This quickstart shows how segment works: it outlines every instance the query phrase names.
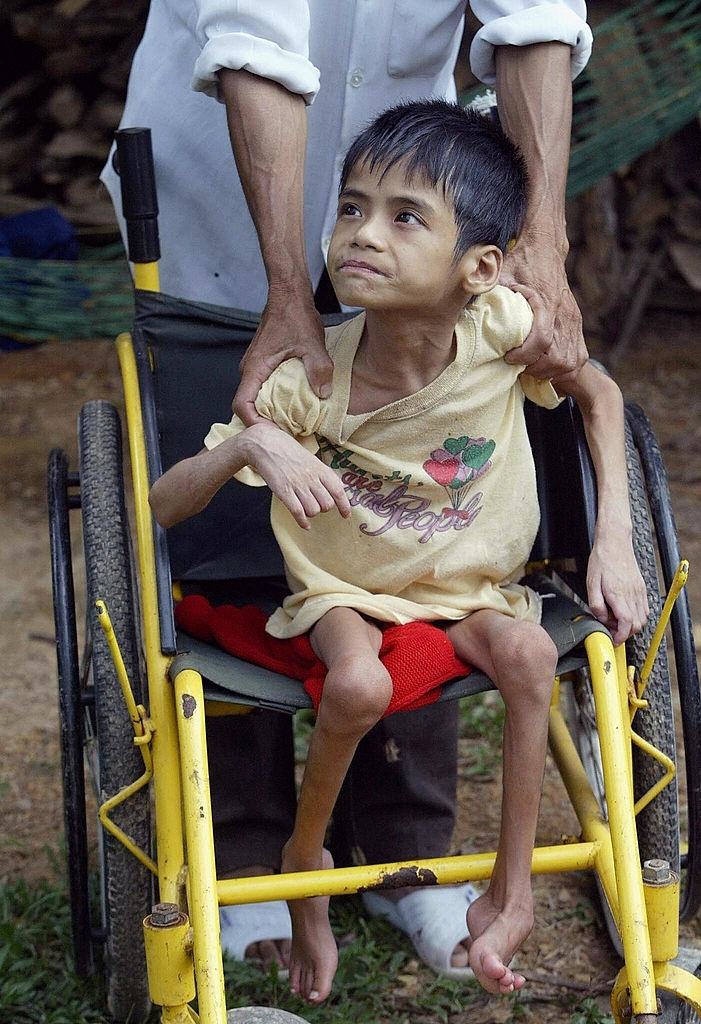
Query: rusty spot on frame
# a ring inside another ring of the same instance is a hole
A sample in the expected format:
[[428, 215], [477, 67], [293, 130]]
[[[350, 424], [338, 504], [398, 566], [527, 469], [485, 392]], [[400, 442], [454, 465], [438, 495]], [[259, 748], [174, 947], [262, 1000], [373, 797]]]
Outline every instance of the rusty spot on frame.
[[183, 694], [182, 699], [182, 706], [184, 717], [187, 719], [191, 718], [195, 712], [196, 708], [196, 702], [193, 696], [189, 694]]
[[358, 893], [380, 889], [397, 889], [409, 886], [429, 886], [438, 884], [437, 878], [434, 871], [414, 865], [380, 875], [377, 882], [358, 888]]

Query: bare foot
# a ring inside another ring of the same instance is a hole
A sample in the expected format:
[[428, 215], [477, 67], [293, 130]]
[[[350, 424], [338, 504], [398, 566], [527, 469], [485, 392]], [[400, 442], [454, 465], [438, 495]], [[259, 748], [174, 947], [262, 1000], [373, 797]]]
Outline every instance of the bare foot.
[[[314, 1005], [322, 1002], [329, 994], [338, 963], [337, 947], [328, 919], [329, 897], [312, 897], [302, 900], [288, 901], [293, 931], [289, 964], [290, 990]], [[300, 863], [291, 851], [285, 846], [282, 857], [282, 873], [334, 867], [330, 852], [323, 849], [321, 864]]]
[[533, 925], [532, 905], [528, 903], [513, 909], [500, 908], [487, 892], [471, 904], [467, 913], [467, 921], [471, 939], [469, 949], [469, 962], [475, 976], [485, 990], [493, 994], [507, 994], [522, 988], [525, 982], [524, 976], [511, 970], [508, 965], [513, 956], [530, 932]]

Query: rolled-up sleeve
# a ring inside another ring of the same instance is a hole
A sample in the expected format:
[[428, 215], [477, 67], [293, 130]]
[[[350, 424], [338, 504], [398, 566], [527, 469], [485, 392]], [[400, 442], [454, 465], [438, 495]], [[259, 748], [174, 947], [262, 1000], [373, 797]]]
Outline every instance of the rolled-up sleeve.
[[491, 85], [496, 81], [495, 48], [501, 45], [523, 46], [552, 41], [565, 43], [572, 48], [572, 79], [576, 77], [589, 60], [592, 44], [592, 33], [586, 22], [586, 3], [580, 0], [476, 0], [471, 0], [472, 10], [483, 25], [474, 38], [470, 53], [470, 61], [473, 74], [481, 81]]
[[290, 91], [302, 96], [307, 104], [313, 102], [319, 87], [319, 70], [309, 61], [309, 8], [307, 0], [197, 0], [196, 36], [202, 50], [195, 64], [192, 85], [194, 91], [200, 91], [219, 99], [217, 72], [221, 69], [243, 70], [277, 82]]

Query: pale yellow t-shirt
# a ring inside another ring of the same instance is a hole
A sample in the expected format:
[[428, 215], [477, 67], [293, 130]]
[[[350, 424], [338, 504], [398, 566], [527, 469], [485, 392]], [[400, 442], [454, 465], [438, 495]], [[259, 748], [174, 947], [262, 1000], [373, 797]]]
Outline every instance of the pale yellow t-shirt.
[[[492, 608], [510, 616], [539, 622], [541, 605], [536, 594], [517, 583], [536, 536], [539, 518], [534, 466], [523, 413], [524, 394], [539, 404], [552, 409], [560, 401], [550, 382], [539, 382], [503, 360], [504, 353], [522, 343], [532, 325], [532, 313], [524, 297], [499, 286], [470, 305], [456, 327], [456, 359], [432, 382], [416, 393], [367, 414], [347, 414], [353, 361], [364, 327], [364, 313], [326, 332], [326, 345], [334, 363], [332, 397], [321, 401], [310, 388], [300, 359], [291, 359], [280, 365], [261, 389], [255, 406], [338, 473], [351, 502], [352, 515], [345, 520], [336, 509], [314, 516], [309, 530], [301, 530], [283, 504], [273, 496], [271, 522], [285, 561], [291, 594], [269, 620], [268, 631], [279, 638], [303, 634], [331, 608], [345, 606], [385, 622], [458, 620], [479, 609]], [[214, 424], [204, 442], [211, 449], [245, 427], [236, 416], [227, 424]], [[246, 467], [236, 477], [248, 485], [264, 485], [262, 478]]]

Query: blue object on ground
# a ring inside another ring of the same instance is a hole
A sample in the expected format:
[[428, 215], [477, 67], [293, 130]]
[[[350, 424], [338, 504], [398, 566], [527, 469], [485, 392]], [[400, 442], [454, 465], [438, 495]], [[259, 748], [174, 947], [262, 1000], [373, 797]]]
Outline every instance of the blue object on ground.
[[37, 259], [74, 260], [78, 258], [79, 246], [73, 227], [55, 207], [45, 207], [0, 219], [0, 256], [11, 256]]

